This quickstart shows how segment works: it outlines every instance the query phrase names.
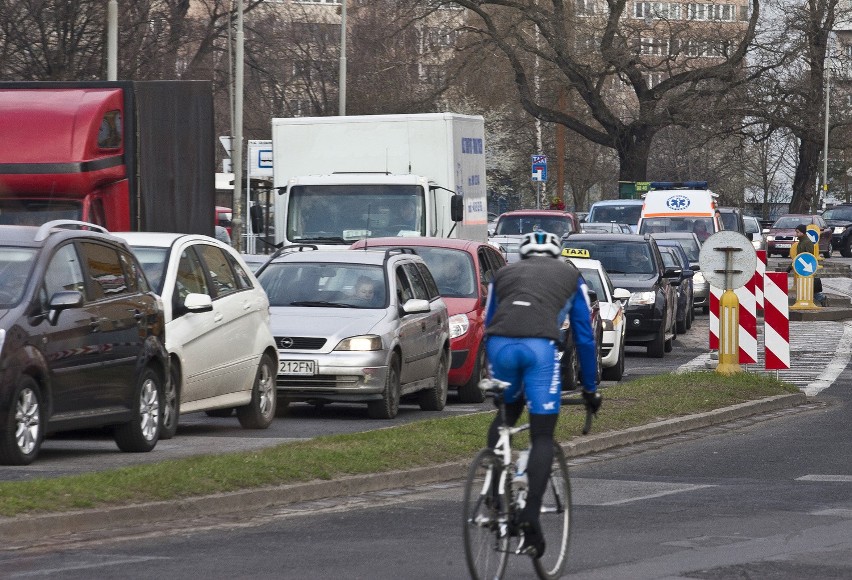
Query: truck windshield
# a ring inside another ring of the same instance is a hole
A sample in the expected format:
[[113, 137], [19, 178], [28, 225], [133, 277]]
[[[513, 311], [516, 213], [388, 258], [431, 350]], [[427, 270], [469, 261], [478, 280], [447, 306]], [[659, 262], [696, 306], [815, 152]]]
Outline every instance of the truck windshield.
[[309, 242], [335, 244], [349, 244], [365, 237], [399, 236], [426, 236], [423, 187], [413, 185], [366, 185], [317, 185], [295, 186], [290, 189], [286, 226], [287, 239], [293, 242]]
[[22, 225], [39, 226], [49, 221], [63, 219], [82, 220], [82, 204], [69, 201], [13, 199], [0, 200], [0, 225]]

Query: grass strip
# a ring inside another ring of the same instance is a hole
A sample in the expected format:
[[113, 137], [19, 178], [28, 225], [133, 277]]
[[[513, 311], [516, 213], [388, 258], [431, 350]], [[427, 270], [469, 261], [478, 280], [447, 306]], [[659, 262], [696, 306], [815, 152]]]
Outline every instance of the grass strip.
[[[13, 516], [28, 513], [53, 512], [183, 498], [281, 484], [319, 480], [330, 480], [348, 475], [376, 473], [431, 465], [469, 458], [484, 445], [486, 431], [493, 417], [493, 411], [478, 414], [429, 420], [369, 432], [324, 436], [307, 441], [287, 443], [261, 450], [195, 457], [74, 476], [0, 483], [0, 515]], [[724, 376], [710, 371], [652, 376], [606, 388], [604, 392], [604, 404], [593, 427], [593, 432], [613, 431], [777, 395], [798, 392], [796, 387], [764, 374], [746, 373]], [[556, 436], [562, 442], [579, 436], [584, 414], [583, 407], [563, 406]]]

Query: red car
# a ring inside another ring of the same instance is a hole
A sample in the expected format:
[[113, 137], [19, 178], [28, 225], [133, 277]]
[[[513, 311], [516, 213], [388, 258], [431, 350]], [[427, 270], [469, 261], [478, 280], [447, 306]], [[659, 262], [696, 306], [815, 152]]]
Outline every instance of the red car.
[[786, 258], [790, 256], [790, 249], [793, 242], [797, 240], [795, 233], [796, 226], [800, 224], [807, 226], [814, 224], [821, 229], [818, 252], [827, 258], [831, 256], [834, 249], [832, 243], [832, 229], [821, 215], [815, 214], [788, 214], [780, 217], [766, 230], [767, 256], [779, 255]]
[[[485, 306], [488, 286], [497, 270], [505, 265], [506, 261], [497, 249], [486, 243], [467, 240], [424, 237], [393, 237], [389, 238], [371, 238], [368, 242], [369, 248], [384, 247], [411, 247], [425, 260], [437, 284], [442, 297], [448, 308], [450, 328], [452, 358], [449, 372], [449, 387], [457, 389], [460, 402], [465, 403], [481, 402], [485, 399], [478, 385], [479, 381], [487, 375], [484, 342]], [[352, 249], [363, 249], [366, 241], [362, 240], [352, 245]]]

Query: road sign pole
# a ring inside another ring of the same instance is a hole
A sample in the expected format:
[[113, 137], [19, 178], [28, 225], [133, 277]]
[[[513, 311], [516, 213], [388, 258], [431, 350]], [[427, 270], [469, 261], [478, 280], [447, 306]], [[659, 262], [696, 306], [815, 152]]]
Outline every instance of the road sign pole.
[[739, 362], [739, 300], [733, 288], [733, 274], [739, 272], [733, 269], [734, 262], [733, 255], [740, 249], [735, 247], [721, 247], [717, 249], [725, 252], [725, 268], [723, 272], [725, 276], [725, 291], [720, 299], [719, 334], [719, 360], [715, 372], [728, 375], [742, 372]]

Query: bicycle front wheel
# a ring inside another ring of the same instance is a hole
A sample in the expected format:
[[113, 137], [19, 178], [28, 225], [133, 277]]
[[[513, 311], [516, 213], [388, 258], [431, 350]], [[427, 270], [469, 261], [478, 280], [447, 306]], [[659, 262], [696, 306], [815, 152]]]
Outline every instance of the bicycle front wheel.
[[549, 580], [559, 578], [563, 573], [567, 562], [571, 523], [571, 490], [567, 464], [562, 449], [558, 444], [554, 444], [554, 454], [550, 477], [543, 498], [540, 519], [543, 534], [546, 544], [544, 556], [533, 561], [536, 572], [539, 578]]
[[503, 578], [508, 558], [509, 538], [506, 511], [509, 505], [508, 495], [499, 493], [499, 482], [502, 470], [502, 462], [491, 449], [484, 449], [479, 452], [470, 466], [464, 489], [463, 524], [463, 536], [466, 561], [471, 577], [476, 580], [490, 580]]

